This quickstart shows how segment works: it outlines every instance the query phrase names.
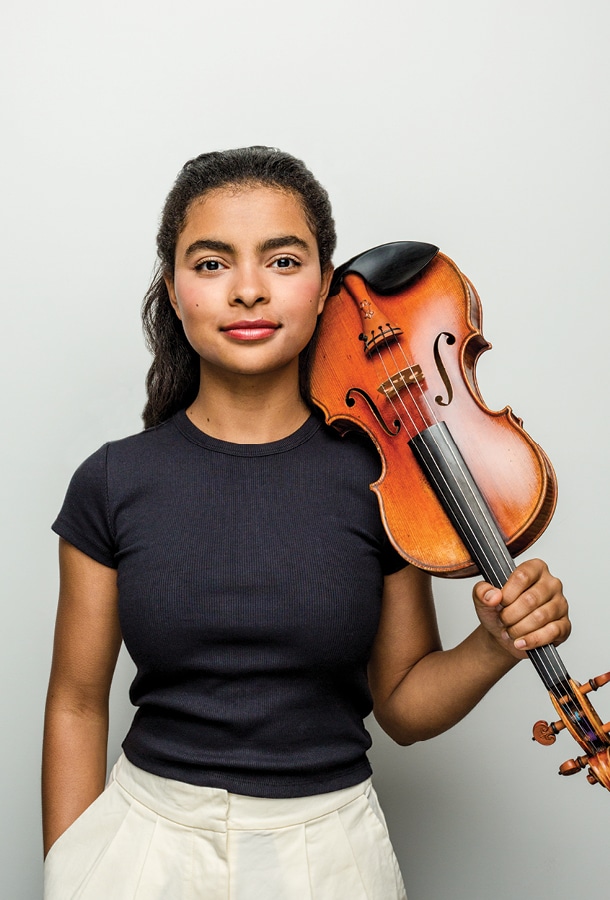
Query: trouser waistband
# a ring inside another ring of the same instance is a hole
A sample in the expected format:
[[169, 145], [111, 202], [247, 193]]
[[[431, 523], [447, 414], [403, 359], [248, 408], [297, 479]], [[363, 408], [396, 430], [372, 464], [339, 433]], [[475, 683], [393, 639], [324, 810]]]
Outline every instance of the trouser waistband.
[[222, 789], [189, 784], [161, 777], [137, 768], [122, 754], [112, 771], [111, 777], [119, 786], [143, 805], [170, 820], [183, 825], [221, 832], [231, 829], [240, 830], [261, 830], [287, 827], [316, 819], [345, 806], [370, 790], [370, 779], [351, 787], [332, 792], [305, 797], [273, 799], [254, 797], [231, 793]]

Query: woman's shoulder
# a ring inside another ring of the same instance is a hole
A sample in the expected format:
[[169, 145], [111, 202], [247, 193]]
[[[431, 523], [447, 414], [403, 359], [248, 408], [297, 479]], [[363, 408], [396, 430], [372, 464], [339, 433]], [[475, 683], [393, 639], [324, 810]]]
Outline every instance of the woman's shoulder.
[[177, 430], [170, 419], [163, 423], [118, 439], [109, 440], [85, 458], [75, 470], [72, 481], [85, 485], [105, 480], [109, 467], [115, 470], [137, 470], [146, 466], [148, 462], [153, 462], [159, 453], [167, 453], [178, 437]]
[[180, 434], [175, 425], [176, 415], [163, 422], [121, 438], [111, 440], [102, 445], [96, 453], [103, 453], [112, 458], [118, 457], [123, 458], [136, 457], [154, 452], [156, 448], [162, 448], [180, 440]]

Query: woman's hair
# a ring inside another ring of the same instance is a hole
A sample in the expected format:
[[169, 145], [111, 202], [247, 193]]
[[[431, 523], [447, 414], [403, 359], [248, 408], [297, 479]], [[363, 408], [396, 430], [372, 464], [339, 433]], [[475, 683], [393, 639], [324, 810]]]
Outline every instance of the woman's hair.
[[[203, 154], [187, 162], [179, 174], [164, 206], [157, 238], [158, 261], [153, 279], [144, 299], [142, 314], [145, 339], [154, 357], [146, 379], [147, 401], [143, 414], [145, 428], [158, 425], [192, 402], [199, 391], [199, 357], [187, 341], [182, 325], [171, 305], [164, 276], [173, 277], [176, 245], [193, 201], [214, 190], [235, 185], [250, 186], [269, 186], [290, 192], [300, 202], [309, 227], [316, 238], [322, 272], [330, 265], [336, 242], [335, 228], [328, 194], [301, 161], [288, 154], [273, 148], [254, 146], [245, 148]], [[308, 348], [300, 356], [301, 392], [308, 401]]]

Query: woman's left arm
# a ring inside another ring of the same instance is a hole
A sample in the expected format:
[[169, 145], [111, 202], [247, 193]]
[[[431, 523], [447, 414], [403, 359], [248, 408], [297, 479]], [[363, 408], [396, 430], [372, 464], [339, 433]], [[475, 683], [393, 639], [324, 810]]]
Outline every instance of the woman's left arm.
[[561, 582], [550, 574], [544, 562], [535, 559], [519, 564], [500, 591], [483, 581], [474, 586], [473, 597], [480, 624], [460, 645], [443, 651], [437, 626], [430, 576], [410, 565], [385, 579], [381, 619], [369, 666], [369, 677], [376, 717], [383, 729], [400, 744], [408, 744], [435, 736], [450, 728], [468, 713], [494, 684], [534, 647], [562, 643], [571, 630]]

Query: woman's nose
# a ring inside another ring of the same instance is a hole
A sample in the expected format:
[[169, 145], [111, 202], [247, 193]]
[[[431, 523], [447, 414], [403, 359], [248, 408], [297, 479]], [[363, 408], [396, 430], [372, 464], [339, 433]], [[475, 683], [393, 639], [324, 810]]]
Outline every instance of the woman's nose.
[[263, 303], [269, 301], [269, 292], [265, 280], [256, 267], [244, 267], [241, 271], [237, 271], [231, 294], [231, 303], [235, 304], [239, 304], [249, 307], [253, 306], [257, 303]]

